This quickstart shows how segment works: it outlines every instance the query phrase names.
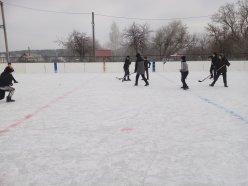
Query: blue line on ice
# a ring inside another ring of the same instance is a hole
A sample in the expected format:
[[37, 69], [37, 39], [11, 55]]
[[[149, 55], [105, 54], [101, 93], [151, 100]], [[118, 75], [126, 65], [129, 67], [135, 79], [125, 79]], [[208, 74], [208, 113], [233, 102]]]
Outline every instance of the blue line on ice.
[[224, 111], [230, 115], [237, 118], [242, 121], [248, 124], [248, 119], [244, 117], [240, 114], [233, 111], [225, 107], [214, 102], [207, 98], [199, 96], [199, 98], [208, 103]]

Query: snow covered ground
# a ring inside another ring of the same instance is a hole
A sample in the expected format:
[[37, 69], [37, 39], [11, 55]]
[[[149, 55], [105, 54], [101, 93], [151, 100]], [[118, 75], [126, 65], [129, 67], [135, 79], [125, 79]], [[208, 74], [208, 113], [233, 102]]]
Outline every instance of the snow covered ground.
[[13, 98], [17, 101], [13, 103], [6, 103], [4, 99], [0, 101], [0, 186], [248, 186], [248, 71], [244, 72], [228, 72], [228, 88], [224, 88], [221, 76], [215, 87], [209, 87], [210, 79], [199, 84], [198, 80], [206, 77], [208, 73], [190, 72], [187, 81], [190, 89], [186, 91], [181, 90], [180, 74], [175, 72], [157, 73], [151, 73], [150, 87], [145, 87], [141, 79], [138, 87], [133, 86], [134, 82], [134, 76], [130, 82], [122, 82], [114, 77], [121, 77], [122, 74], [107, 73], [61, 74], [15, 74], [16, 79], [21, 83], [15, 84], [16, 92]]

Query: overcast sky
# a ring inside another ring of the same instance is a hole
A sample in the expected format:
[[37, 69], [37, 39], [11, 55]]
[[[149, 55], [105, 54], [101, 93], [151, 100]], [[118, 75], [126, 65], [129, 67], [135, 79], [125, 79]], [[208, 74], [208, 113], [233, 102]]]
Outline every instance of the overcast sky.
[[[80, 13], [90, 13], [94, 11], [97, 14], [113, 16], [136, 18], [153, 19], [168, 19], [206, 16], [211, 15], [217, 12], [219, 8], [227, 3], [234, 3], [238, 0], [2, 0], [4, 4], [5, 17], [8, 37], [9, 51], [20, 50], [26, 50], [28, 46], [32, 49], [50, 49], [61, 48], [55, 41], [59, 39], [65, 39], [74, 29], [92, 36], [91, 14], [63, 14], [34, 10], [36, 9], [63, 12]], [[147, 23], [154, 32], [160, 27], [168, 24], [172, 20], [148, 20], [144, 21], [140, 20], [121, 19], [110, 17], [95, 15], [95, 30], [96, 38], [101, 44], [105, 44], [109, 39], [110, 26], [115, 21], [121, 31], [134, 22], [141, 24]], [[190, 32], [195, 33], [204, 32], [204, 28], [210, 21], [210, 17], [204, 17], [196, 19], [183, 19], [182, 22], [187, 25]], [[0, 32], [1, 36], [0, 51], [4, 51], [3, 33], [2, 28]]]

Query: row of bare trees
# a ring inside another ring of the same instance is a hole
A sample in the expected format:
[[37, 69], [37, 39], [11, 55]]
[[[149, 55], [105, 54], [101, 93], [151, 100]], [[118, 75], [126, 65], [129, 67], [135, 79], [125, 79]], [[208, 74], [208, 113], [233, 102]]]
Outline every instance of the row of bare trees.
[[187, 26], [180, 21], [174, 21], [159, 29], [154, 33], [147, 24], [138, 24], [134, 22], [127, 28], [120, 32], [116, 24], [117, 23], [113, 23], [111, 27], [110, 38], [110, 42], [109, 46], [110, 46], [112, 50], [116, 51], [116, 55], [122, 55], [128, 53], [133, 55], [138, 52], [148, 55], [159, 56], [159, 58], [164, 58], [190, 47], [197, 41], [195, 35], [190, 35], [187, 30]]
[[222, 51], [226, 53], [248, 53], [248, 0], [241, 0], [236, 3], [229, 4], [229, 3], [224, 6], [220, 7], [217, 13], [212, 16], [212, 23], [208, 24], [207, 28], [213, 49]]
[[[129, 26], [121, 31], [119, 29], [115, 22], [112, 24], [110, 30], [108, 48], [112, 49], [114, 56], [134, 55], [135, 53], [140, 52], [145, 55], [156, 56], [161, 59], [164, 58], [168, 58], [174, 54], [186, 54], [197, 57], [205, 58], [214, 51], [224, 53], [232, 57], [239, 54], [243, 54], [247, 56], [248, 48], [248, 0], [240, 0], [236, 3], [228, 3], [220, 8], [211, 18], [212, 22], [206, 25], [206, 33], [194, 34], [189, 33], [187, 26], [180, 21], [173, 21], [155, 31], [151, 30], [148, 24], [139, 24], [134, 22]], [[66, 41], [60, 41], [60, 43], [67, 51], [71, 55], [78, 55], [82, 61], [86, 55], [92, 55], [92, 38], [83, 33], [76, 31], [72, 32]], [[96, 48], [101, 48], [100, 44], [96, 41]]]

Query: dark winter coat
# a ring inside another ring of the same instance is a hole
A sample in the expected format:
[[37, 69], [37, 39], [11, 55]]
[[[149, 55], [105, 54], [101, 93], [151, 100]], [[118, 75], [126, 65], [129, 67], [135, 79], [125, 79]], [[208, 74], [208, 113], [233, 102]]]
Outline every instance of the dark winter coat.
[[4, 99], [5, 97], [5, 91], [0, 89], [0, 100]]
[[145, 69], [144, 60], [141, 56], [138, 56], [135, 64], [135, 72], [137, 72], [137, 74], [141, 74], [140, 75], [145, 73]]
[[145, 70], [148, 70], [146, 69], [150, 68], [151, 62], [146, 59], [144, 61]]
[[215, 55], [211, 58], [211, 62], [212, 64], [210, 65], [213, 65], [215, 69], [219, 69], [217, 67], [217, 63], [218, 65], [220, 62], [220, 60], [218, 56], [216, 55]]
[[230, 66], [230, 63], [229, 62], [225, 56], [222, 56], [224, 57], [220, 57], [222, 58], [218, 60], [216, 64], [216, 71], [217, 69], [220, 73], [227, 72], [227, 70], [226, 66]]
[[5, 70], [0, 76], [0, 87], [11, 86], [12, 84], [13, 79], [14, 79], [11, 73], [13, 71]]
[[129, 69], [129, 67], [131, 63], [130, 59], [127, 59], [126, 57], [123, 68], [125, 69]]

